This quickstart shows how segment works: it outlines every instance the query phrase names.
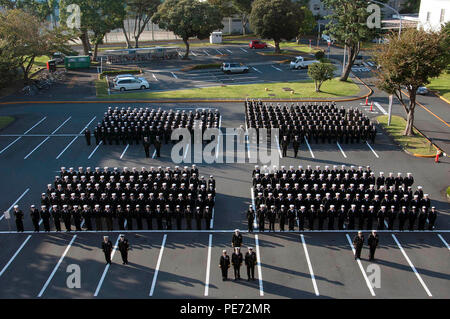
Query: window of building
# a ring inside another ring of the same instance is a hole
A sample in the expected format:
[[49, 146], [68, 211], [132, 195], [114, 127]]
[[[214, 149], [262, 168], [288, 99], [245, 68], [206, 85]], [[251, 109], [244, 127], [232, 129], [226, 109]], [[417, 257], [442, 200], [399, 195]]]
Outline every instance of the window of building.
[[426, 21], [429, 22], [430, 22], [431, 12], [427, 12]]
[[443, 23], [444, 21], [445, 13], [445, 9], [441, 9], [440, 18], [440, 22]]

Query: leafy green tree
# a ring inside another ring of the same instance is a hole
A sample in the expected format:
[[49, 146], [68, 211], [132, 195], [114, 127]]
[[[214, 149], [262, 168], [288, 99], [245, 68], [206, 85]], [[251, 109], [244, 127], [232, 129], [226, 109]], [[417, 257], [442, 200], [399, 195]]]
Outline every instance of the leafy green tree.
[[241, 16], [242, 30], [242, 34], [246, 36], [246, 31], [249, 20], [249, 16], [251, 12], [252, 8], [252, 4], [255, 0], [232, 0], [232, 3], [236, 10], [240, 15]]
[[[156, 12], [158, 7], [162, 1], [160, 0], [125, 0], [126, 6], [126, 20], [124, 18], [123, 22], [122, 29], [129, 49], [132, 47], [130, 38], [133, 38], [135, 42], [134, 44], [135, 48], [139, 48], [139, 39], [141, 35], [150, 21], [152, 16]], [[129, 20], [133, 21], [133, 28], [128, 27], [128, 31], [126, 31], [125, 21], [131, 21]]]
[[50, 55], [58, 50], [64, 52], [71, 51], [67, 43], [74, 37], [63, 28], [49, 29], [45, 27], [45, 24], [34, 16], [24, 11], [17, 9], [13, 9], [0, 12], [0, 32], [1, 46], [4, 50], [8, 50], [19, 66], [22, 70], [24, 80], [28, 82], [30, 73], [36, 57], [44, 55]]
[[[51, 15], [52, 15], [54, 11], [58, 4], [58, 0], [49, 0], [45, 1], [39, 0], [0, 0], [0, 7], [8, 9], [20, 9], [25, 11], [31, 14], [37, 18], [43, 21]], [[53, 19], [54, 23], [56, 21]], [[56, 26], [56, 24], [53, 25]]]
[[250, 16], [250, 24], [254, 32], [263, 38], [273, 39], [275, 44], [275, 52], [280, 54], [280, 43], [283, 39], [288, 40], [295, 38], [298, 34], [301, 23], [301, 7], [290, 0], [255, 0], [252, 5], [252, 8]]
[[[414, 114], [416, 103], [416, 92], [419, 87], [424, 86], [429, 83], [429, 79], [440, 75], [450, 62], [449, 35], [443, 28], [441, 32], [428, 32], [411, 28], [403, 31], [400, 38], [395, 34], [388, 35], [388, 43], [379, 48], [374, 57], [380, 67], [378, 74], [379, 80], [376, 86], [389, 94], [395, 95], [402, 105], [407, 117], [404, 135], [409, 136], [413, 135]], [[409, 97], [409, 102], [403, 97], [402, 90], [407, 90]]]
[[190, 37], [196, 37], [199, 39], [204, 39], [208, 37], [212, 31], [224, 28], [221, 22], [223, 18], [218, 8], [206, 2], [201, 2], [197, 0], [167, 0], [158, 7], [158, 11], [153, 16], [153, 22], [159, 25], [160, 28], [171, 31], [182, 39], [186, 47], [186, 52], [183, 58], [187, 60], [189, 53], [189, 43], [188, 41]]
[[231, 17], [236, 14], [238, 13], [231, 0], [207, 0], [207, 2], [213, 6], [217, 7], [221, 13], [223, 17]]
[[320, 89], [322, 85], [325, 81], [333, 79], [334, 76], [335, 66], [330, 63], [325, 63], [319, 62], [321, 63], [315, 63], [311, 64], [308, 68], [308, 74], [310, 78], [314, 80], [315, 84], [315, 88], [316, 92], [321, 92]]
[[13, 56], [11, 51], [8, 46], [4, 41], [0, 40], [0, 75], [1, 73], [0, 80], [0, 88], [7, 87], [18, 78], [18, 70], [20, 67], [19, 60]]
[[316, 20], [313, 14], [310, 9], [306, 6], [301, 6], [301, 12], [302, 12], [300, 28], [299, 29], [297, 39], [297, 43], [300, 43], [300, 37], [302, 36], [311, 34], [317, 24]]
[[339, 42], [347, 46], [348, 58], [340, 80], [343, 81], [347, 81], [349, 75], [352, 67], [360, 50], [360, 46], [361, 42], [371, 40], [378, 34], [380, 30], [376, 28], [368, 28], [367, 21], [371, 13], [367, 11], [368, 2], [365, 0], [354, 0], [350, 1], [346, 0], [323, 0], [324, 5], [333, 12], [328, 17], [325, 17], [331, 21], [327, 24], [327, 29], [325, 32], [333, 37]]

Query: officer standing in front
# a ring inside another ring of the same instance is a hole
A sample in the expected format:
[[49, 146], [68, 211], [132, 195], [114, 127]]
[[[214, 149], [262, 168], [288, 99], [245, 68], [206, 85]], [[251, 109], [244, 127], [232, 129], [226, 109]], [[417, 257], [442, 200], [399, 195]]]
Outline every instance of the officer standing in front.
[[150, 148], [150, 142], [148, 141], [148, 137], [144, 137], [144, 139], [143, 146], [145, 151], [146, 157], [147, 158], [151, 157], [150, 156], [149, 150]]
[[35, 232], [39, 232], [40, 228], [39, 226], [40, 216], [38, 209], [36, 209], [35, 205], [31, 205], [30, 213], [30, 217], [31, 217]]
[[232, 247], [234, 248], [238, 247], [239, 248], [241, 247], [242, 243], [243, 240], [242, 235], [238, 229], [235, 229], [235, 231], [232, 237]]
[[369, 235], [368, 239], [369, 251], [370, 249], [369, 260], [371, 261], [375, 259], [374, 257], [375, 255], [375, 251], [377, 247], [379, 242], [379, 238], [378, 235], [375, 230]]
[[240, 277], [240, 268], [242, 264], [243, 260], [243, 257], [239, 247], [236, 247], [235, 250], [232, 255], [231, 261], [233, 266], [235, 279], [236, 280], [242, 279]]
[[249, 247], [247, 252], [245, 256], [245, 264], [247, 268], [247, 274], [248, 278], [247, 281], [254, 280], [255, 280], [254, 275], [254, 271], [257, 260], [255, 252], [254, 253], [252, 247]]
[[364, 237], [361, 231], [358, 231], [358, 234], [354, 237], [353, 242], [353, 243], [355, 250], [355, 260], [358, 259], [360, 259], [360, 257], [364, 242]]
[[85, 131], [84, 132], [84, 133], [88, 147], [89, 146], [91, 145], [91, 133], [87, 127]]
[[104, 236], [103, 239], [102, 245], [102, 249], [104, 253], [106, 262], [107, 264], [111, 264], [111, 256], [113, 245], [112, 247], [112, 242], [110, 241], [108, 236]]
[[24, 230], [23, 221], [24, 215], [22, 211], [20, 210], [18, 205], [15, 205], [14, 208], [14, 213], [17, 230], [17, 232], [23, 232]]
[[227, 280], [228, 273], [228, 269], [230, 266], [230, 259], [226, 252], [226, 250], [223, 250], [222, 255], [220, 258], [219, 263], [219, 267], [221, 268], [222, 276], [222, 280], [225, 281]]
[[253, 227], [255, 216], [255, 212], [252, 206], [253, 205], [249, 205], [249, 209], [247, 211], [247, 215], [246, 215], [248, 223], [248, 230], [251, 234], [253, 231]]
[[128, 264], [128, 257], [129, 243], [128, 241], [122, 233], [120, 236], [120, 237], [118, 245], [118, 248], [121, 254], [122, 260], [124, 265]]

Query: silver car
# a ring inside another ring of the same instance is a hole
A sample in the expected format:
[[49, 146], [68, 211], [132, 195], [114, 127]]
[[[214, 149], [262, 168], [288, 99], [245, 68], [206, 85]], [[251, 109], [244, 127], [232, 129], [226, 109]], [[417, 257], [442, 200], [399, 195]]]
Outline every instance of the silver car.
[[119, 78], [114, 84], [113, 88], [114, 90], [118, 90], [122, 92], [126, 90], [149, 89], [150, 87], [148, 81], [144, 78], [128, 77], [124, 77], [126, 78]]
[[249, 67], [238, 63], [223, 63], [221, 67], [221, 69], [224, 73], [228, 74], [235, 73], [246, 73], [249, 71]]

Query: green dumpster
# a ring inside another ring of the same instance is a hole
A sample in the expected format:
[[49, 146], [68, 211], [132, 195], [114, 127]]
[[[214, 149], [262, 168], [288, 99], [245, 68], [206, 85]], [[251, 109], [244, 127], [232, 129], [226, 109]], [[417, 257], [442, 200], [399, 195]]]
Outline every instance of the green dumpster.
[[64, 59], [65, 68], [68, 69], [74, 69], [89, 68], [91, 63], [90, 58], [89, 56], [66, 56]]

